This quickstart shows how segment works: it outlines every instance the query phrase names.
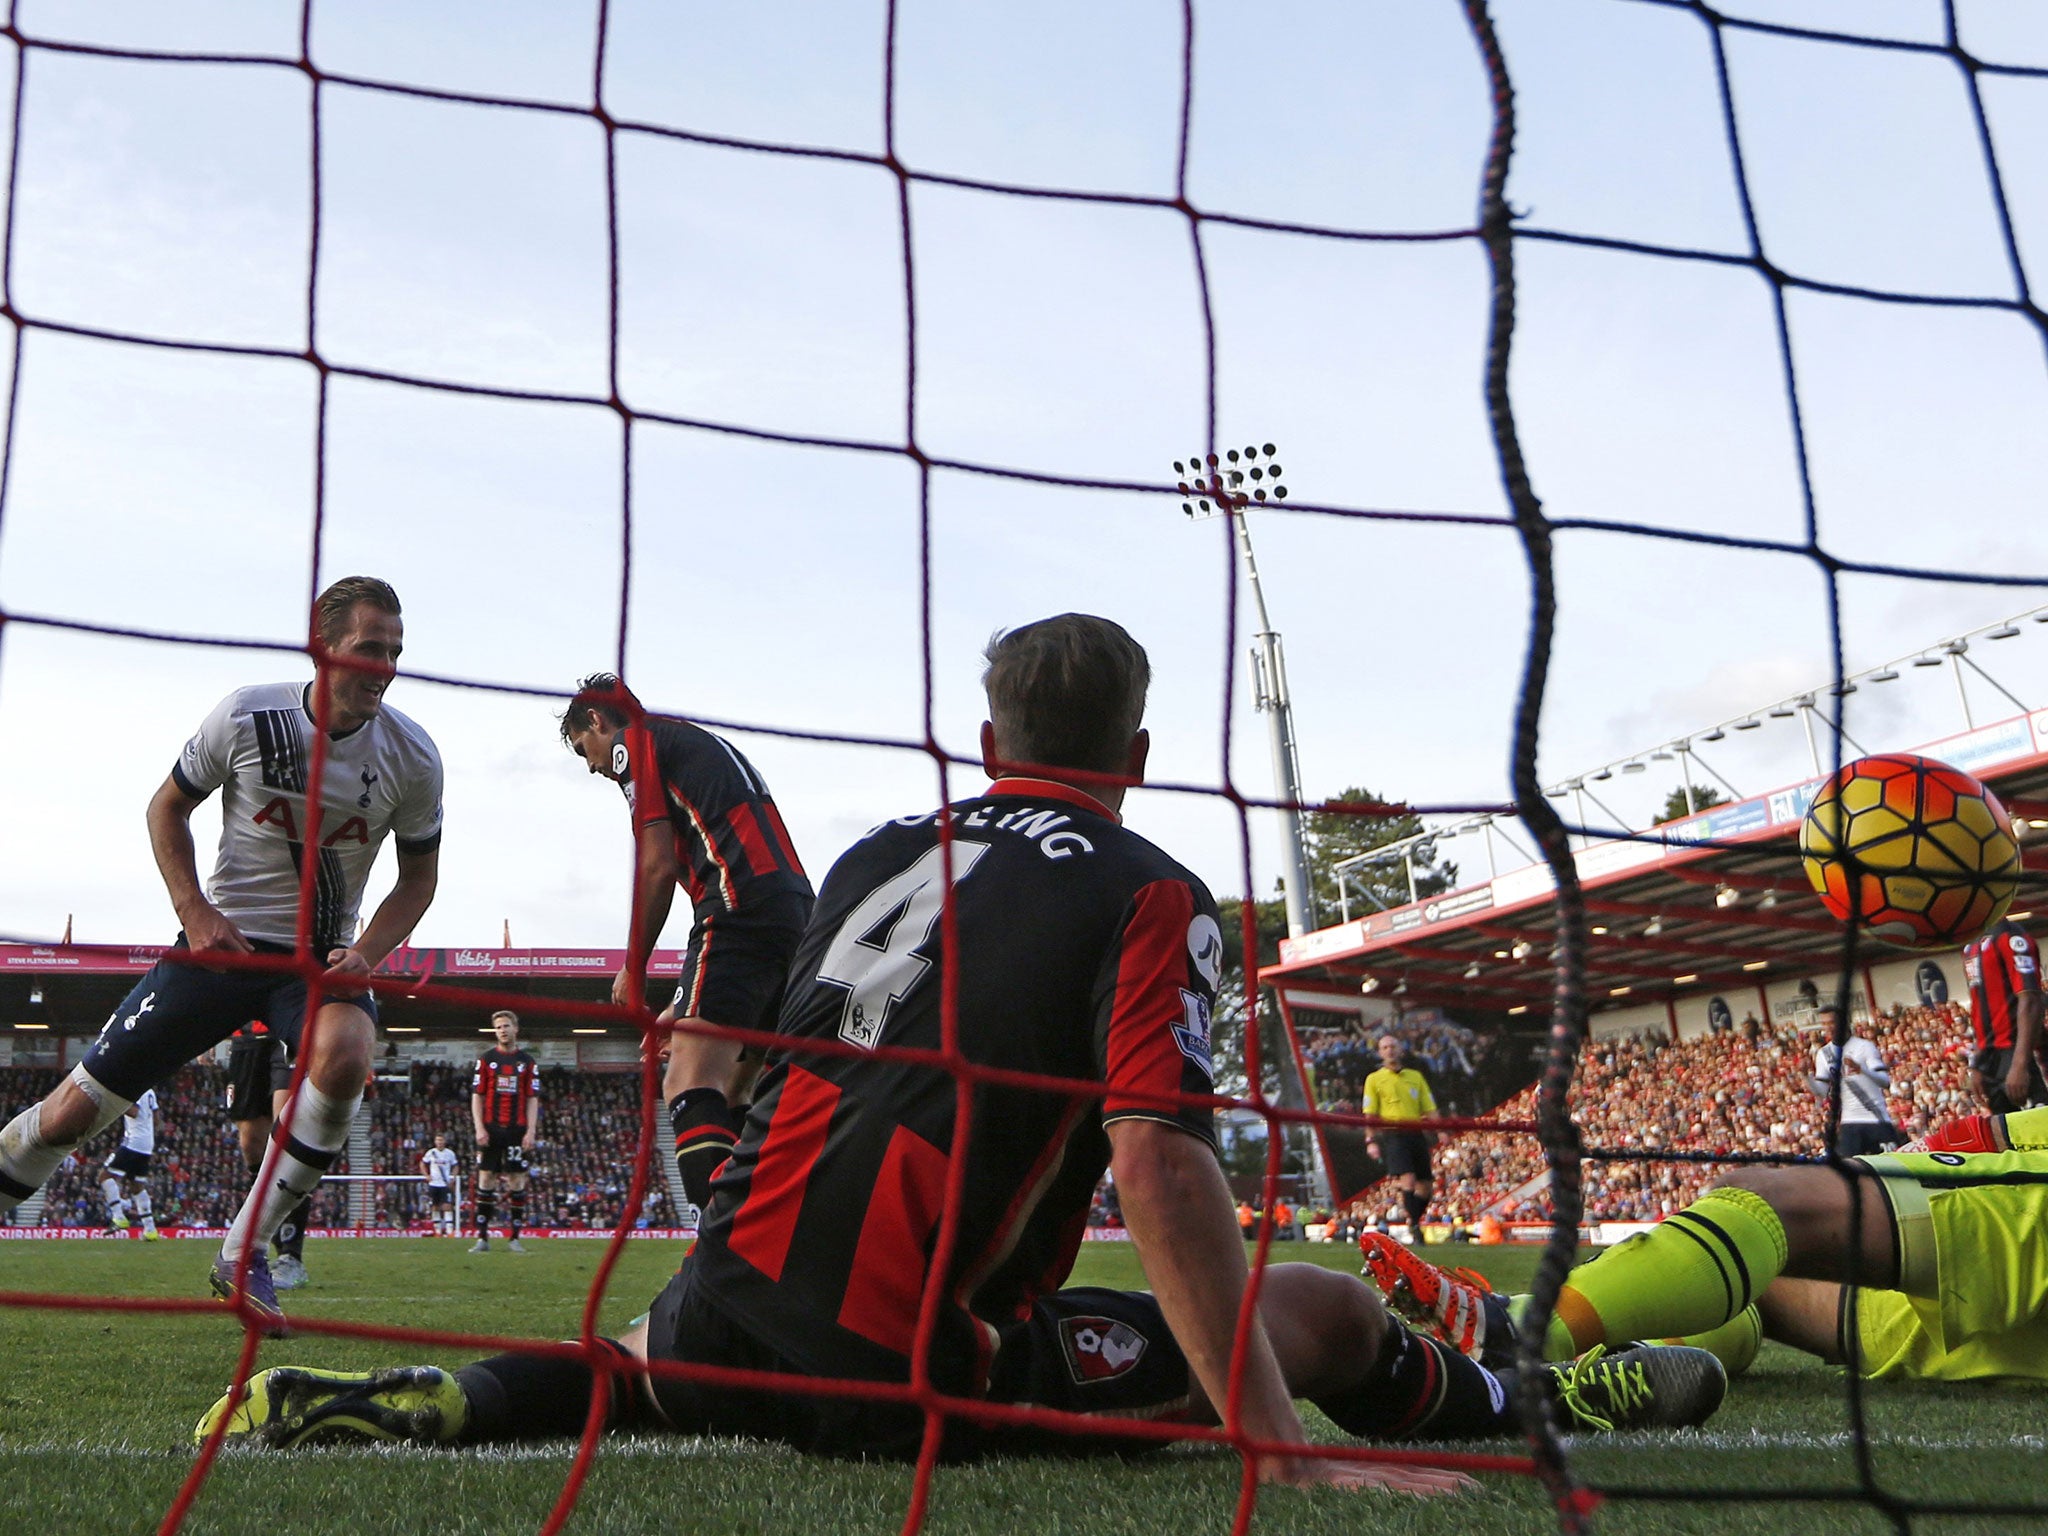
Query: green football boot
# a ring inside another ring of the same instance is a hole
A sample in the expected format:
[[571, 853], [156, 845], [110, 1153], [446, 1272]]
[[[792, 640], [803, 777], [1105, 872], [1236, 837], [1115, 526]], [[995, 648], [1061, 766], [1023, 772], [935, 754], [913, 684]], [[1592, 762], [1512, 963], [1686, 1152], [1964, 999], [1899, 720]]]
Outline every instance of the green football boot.
[[224, 1438], [281, 1450], [323, 1441], [406, 1441], [424, 1444], [448, 1444], [458, 1439], [468, 1420], [468, 1403], [452, 1374], [434, 1367], [421, 1366], [352, 1373], [280, 1366], [251, 1376], [241, 1399], [230, 1411], [231, 1394], [222, 1396], [202, 1417], [195, 1429], [195, 1441], [204, 1441], [224, 1416], [228, 1419]]

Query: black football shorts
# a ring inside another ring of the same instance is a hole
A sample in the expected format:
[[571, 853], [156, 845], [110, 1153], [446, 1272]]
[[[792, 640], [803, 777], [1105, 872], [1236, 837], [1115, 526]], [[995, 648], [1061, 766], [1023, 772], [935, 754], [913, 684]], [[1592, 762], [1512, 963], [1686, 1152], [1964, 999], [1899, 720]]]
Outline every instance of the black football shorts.
[[1424, 1133], [1383, 1129], [1377, 1135], [1386, 1172], [1391, 1177], [1409, 1174], [1425, 1179], [1432, 1178], [1429, 1141]]
[[526, 1175], [526, 1152], [522, 1143], [525, 1132], [521, 1127], [493, 1127], [486, 1130], [488, 1141], [480, 1157], [480, 1168], [493, 1174], [510, 1175]]
[[230, 1040], [224, 1087], [224, 1106], [230, 1120], [241, 1121], [267, 1118], [272, 1115], [273, 1058], [281, 1053], [274, 1037], [266, 1035], [238, 1036]]
[[[1188, 1416], [1191, 1378], [1187, 1363], [1151, 1293], [1073, 1287], [1038, 1300], [1028, 1317], [1005, 1328], [992, 1368], [988, 1399], [1122, 1421], [1183, 1422]], [[654, 1395], [673, 1426], [684, 1433], [776, 1440], [817, 1455], [913, 1459], [919, 1454], [924, 1431], [924, 1413], [903, 1404], [750, 1389], [654, 1377]], [[688, 1267], [670, 1280], [649, 1314], [649, 1358], [796, 1375], [812, 1374], [757, 1338], [717, 1307]], [[956, 1417], [948, 1422], [942, 1455], [957, 1462], [989, 1454], [1131, 1454], [1158, 1447], [1159, 1440], [1036, 1426], [978, 1424]]]
[[775, 1030], [791, 965], [809, 909], [809, 902], [793, 899], [778, 903], [767, 913], [742, 917], [715, 913], [703, 919], [692, 932], [672, 1005], [677, 1017], [693, 1017], [729, 1027], [769, 1031]]
[[1995, 1114], [2010, 1113], [2035, 1105], [2048, 1103], [2048, 1084], [2044, 1084], [2040, 1058], [2036, 1058], [2030, 1068], [2026, 1103], [2014, 1103], [2005, 1092], [2005, 1079], [2011, 1067], [2012, 1048], [1985, 1047], [1973, 1054], [1970, 1064], [1988, 1110]]

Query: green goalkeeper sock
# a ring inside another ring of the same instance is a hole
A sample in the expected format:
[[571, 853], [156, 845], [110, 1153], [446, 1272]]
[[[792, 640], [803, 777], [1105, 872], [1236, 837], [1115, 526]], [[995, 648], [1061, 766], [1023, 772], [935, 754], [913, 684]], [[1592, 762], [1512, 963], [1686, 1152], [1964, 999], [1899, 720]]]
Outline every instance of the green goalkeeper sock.
[[[1782, 1222], [1764, 1199], [1749, 1190], [1718, 1188], [1647, 1232], [1630, 1238], [1573, 1271], [1562, 1288], [1545, 1340], [1546, 1359], [1570, 1359], [1599, 1343], [1613, 1347], [1631, 1341], [1709, 1334], [1735, 1322], [1785, 1266], [1788, 1250]], [[1526, 1313], [1528, 1297], [1519, 1297], [1513, 1311], [1519, 1322]]]
[[1705, 1332], [1655, 1341], [1659, 1343], [1690, 1346], [1707, 1350], [1718, 1358], [1730, 1377], [1741, 1375], [1750, 1367], [1759, 1351], [1763, 1336], [1761, 1317], [1756, 1306], [1749, 1306], [1729, 1322]]

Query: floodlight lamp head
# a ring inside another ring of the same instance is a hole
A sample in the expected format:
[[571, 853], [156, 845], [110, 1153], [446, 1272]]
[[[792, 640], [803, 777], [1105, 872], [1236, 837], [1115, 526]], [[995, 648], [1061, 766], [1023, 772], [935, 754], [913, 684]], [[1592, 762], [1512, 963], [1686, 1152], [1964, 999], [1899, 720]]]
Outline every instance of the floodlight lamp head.
[[1613, 778], [1613, 770], [1609, 768], [1602, 768], [1590, 776], [1595, 782], [1604, 782]]
[[1404, 975], [1398, 982], [1393, 991], [1393, 995], [1399, 996], [1407, 994], [1409, 989], [1407, 979]]
[[1708, 742], [1718, 742], [1724, 739], [1727, 732], [1718, 726], [1703, 735], [1702, 739]]
[[1624, 774], [1646, 772], [1646, 765], [1640, 761], [1630, 761], [1623, 764], [1621, 770]]
[[1510, 951], [1512, 958], [1518, 961], [1526, 959], [1533, 950], [1533, 946], [1528, 940], [1519, 940], [1512, 947]]
[[1775, 907], [1778, 903], [1778, 892], [1774, 890], [1768, 890], [1758, 904], [1759, 910], [1768, 910]]
[[1900, 675], [1895, 668], [1887, 667], [1870, 674], [1866, 680], [1872, 683], [1883, 683], [1897, 680]]
[[1715, 906], [1721, 910], [1735, 905], [1740, 899], [1739, 892], [1732, 886], [1724, 885], [1717, 888], [1715, 895]]
[[1369, 996], [1378, 990], [1381, 984], [1377, 976], [1367, 975], [1362, 978], [1360, 986], [1361, 994]]
[[1928, 668], [1941, 666], [1944, 662], [1938, 657], [1930, 654], [1917, 657], [1912, 661], [1912, 666], [1916, 668]]
[[1654, 916], [1649, 924], [1643, 930], [1643, 937], [1655, 937], [1661, 934], [1663, 930], [1661, 915]]
[[2016, 637], [2020, 632], [2016, 625], [2007, 623], [1987, 632], [1986, 638], [1992, 640], [2002, 640]]
[[1761, 721], [1753, 717], [1748, 717], [1740, 721], [1735, 722], [1733, 728], [1738, 731], [1748, 731], [1761, 728]]
[[1482, 971], [1479, 964], [1476, 960], [1469, 964], [1463, 973], [1463, 977], [1468, 980], [1477, 978]]
[[28, 1002], [32, 1005], [41, 1005], [44, 1000], [44, 991], [40, 984], [31, 986], [28, 996]]

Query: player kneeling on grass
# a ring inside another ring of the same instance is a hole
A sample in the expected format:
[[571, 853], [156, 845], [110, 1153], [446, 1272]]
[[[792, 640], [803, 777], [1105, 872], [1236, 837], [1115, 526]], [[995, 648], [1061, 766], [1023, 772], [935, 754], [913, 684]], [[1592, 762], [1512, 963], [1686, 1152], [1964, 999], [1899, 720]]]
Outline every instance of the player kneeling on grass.
[[[942, 1296], [928, 1361], [932, 1382], [952, 1397], [1084, 1415], [1068, 1432], [949, 1419], [944, 1453], [1133, 1450], [1114, 1421], [1214, 1423], [1237, 1367], [1243, 1432], [1273, 1447], [1260, 1468], [1268, 1481], [1437, 1492], [1469, 1485], [1449, 1471], [1312, 1457], [1294, 1399], [1306, 1398], [1354, 1436], [1441, 1439], [1508, 1434], [1520, 1428], [1512, 1381], [1405, 1327], [1358, 1278], [1299, 1263], [1269, 1271], [1237, 1360], [1232, 1357], [1249, 1276], [1206, 1105], [1187, 1102], [1213, 1093], [1208, 1024], [1225, 949], [1212, 897], [1195, 876], [1121, 824], [1125, 785], [1141, 781], [1150, 740], [1139, 727], [1150, 669], [1143, 651], [1118, 625], [1068, 614], [1001, 635], [988, 648], [983, 756], [994, 783], [982, 797], [885, 822], [838, 861], [802, 941], [756, 1111], [714, 1188], [699, 1240], [642, 1325], [611, 1345], [626, 1359], [903, 1385], [925, 1296]], [[423, 1367], [358, 1376], [279, 1368], [253, 1378], [241, 1404], [224, 1397], [199, 1425], [281, 1448], [334, 1434], [469, 1443], [580, 1433], [590, 1404], [592, 1372], [577, 1359], [511, 1354], [448, 1373]], [[612, 1397], [614, 1423], [780, 1440], [817, 1453], [911, 1457], [926, 1427], [918, 1406], [642, 1375]], [[1562, 1416], [1579, 1428], [1691, 1425], [1710, 1415], [1726, 1389], [1722, 1366], [1704, 1350], [1640, 1348], [1543, 1369]], [[1152, 1292], [1065, 1288], [1094, 1188], [1108, 1165]], [[957, 1048], [977, 1067], [1072, 1082], [1072, 1094], [983, 1081], [965, 1126], [952, 1074], [876, 1050], [941, 1046], [941, 995], [950, 992]], [[929, 1270], [949, 1186], [961, 1192], [943, 1274]], [[801, 1041], [833, 1042], [832, 1055], [794, 1049]]]
[[[2009, 1377], [2048, 1380], [2048, 1108], [1955, 1121], [1901, 1152], [1851, 1158], [1845, 1172], [1818, 1165], [1740, 1169], [1650, 1231], [1630, 1238], [1570, 1273], [1545, 1336], [1544, 1353], [1554, 1359], [1624, 1338], [1676, 1338], [1711, 1349], [1733, 1373], [1745, 1369], [1765, 1337], [1874, 1377], [1952, 1381]], [[1438, 1269], [1374, 1233], [1363, 1239], [1368, 1273], [1400, 1308], [1482, 1362], [1510, 1359], [1528, 1299], [1494, 1295], [1476, 1273]]]

